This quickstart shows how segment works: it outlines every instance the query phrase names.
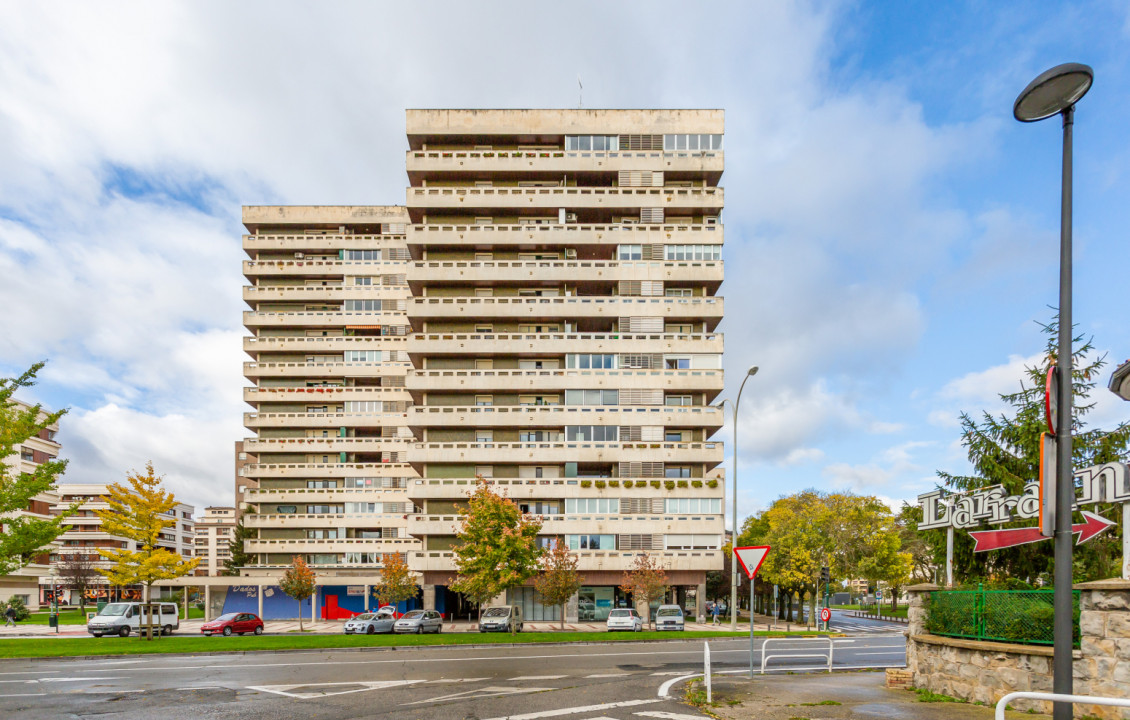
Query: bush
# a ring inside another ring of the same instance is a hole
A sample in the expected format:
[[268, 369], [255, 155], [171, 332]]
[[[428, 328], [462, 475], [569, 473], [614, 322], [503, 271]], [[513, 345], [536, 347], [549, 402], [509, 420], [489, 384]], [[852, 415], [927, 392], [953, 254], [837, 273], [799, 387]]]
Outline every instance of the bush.
[[624, 488], [629, 489], [633, 487], [633, 481], [631, 480], [623, 480], [622, 483]]
[[606, 482], [609, 487], [619, 487], [620, 485], [620, 481], [616, 480], [610, 480]]
[[594, 484], [596, 488], [601, 489], [605, 488], [607, 483], [603, 480], [596, 480]]
[[717, 488], [719, 482], [715, 479], [711, 479], [706, 482], [708, 487], [712, 488]]
[[12, 596], [7, 603], [15, 610], [15, 621], [20, 621], [25, 620], [30, 616], [30, 612], [22, 600], [18, 597]]
[[650, 483], [651, 488], [659, 489], [661, 486], [661, 482], [658, 480], [654, 480], [650, 481]]
[[694, 488], [699, 488], [703, 487], [703, 482], [700, 480], [692, 480], [690, 485]]
[[673, 480], [665, 480], [664, 483], [664, 487], [668, 490], [673, 490], [676, 486], [676, 482]]
[[592, 486], [592, 481], [588, 480], [581, 480], [579, 485], [583, 488], [588, 488]]
[[680, 488], [687, 488], [688, 486], [688, 481], [684, 480], [679, 480], [676, 485]]

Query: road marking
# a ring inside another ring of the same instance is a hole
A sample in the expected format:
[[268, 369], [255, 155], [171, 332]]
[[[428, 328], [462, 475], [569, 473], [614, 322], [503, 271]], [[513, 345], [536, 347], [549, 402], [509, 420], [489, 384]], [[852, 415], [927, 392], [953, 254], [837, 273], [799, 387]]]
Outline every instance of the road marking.
[[872, 652], [858, 652], [852, 654], [854, 655], [864, 656], [867, 655], [888, 655], [901, 654], [905, 653], [905, 649], [903, 650], [892, 651]]
[[56, 673], [61, 671], [34, 670], [29, 670], [27, 671], [18, 671], [4, 672], [0, 673], [0, 675], [22, 675], [33, 674]]
[[104, 681], [111, 680], [125, 679], [127, 676], [115, 676], [109, 677], [100, 676], [96, 677], [64, 677], [42, 678], [38, 679], [40, 683], [58, 682]]
[[694, 716], [686, 714], [675, 713], [663, 711], [644, 711], [634, 713], [634, 715], [645, 717], [665, 719], [666, 720], [701, 720], [703, 716]]
[[449, 678], [427, 681], [430, 684], [440, 684], [463, 683], [480, 682], [492, 679], [488, 677], [482, 677], [480, 678]]
[[11, 697], [19, 697], [40, 696], [44, 696], [48, 693], [23, 693], [21, 694], [0, 694], [0, 698]]
[[652, 676], [674, 676], [683, 675], [685, 671], [679, 670], [681, 671], [670, 671], [656, 672], [649, 674]]
[[669, 689], [675, 684], [684, 680], [696, 677], [701, 677], [703, 673], [697, 673], [674, 678], [663, 683], [658, 690], [658, 698], [667, 698]]
[[221, 686], [194, 686], [192, 687], [185, 687], [175, 688], [175, 690], [182, 691], [209, 690], [226, 689]]
[[587, 679], [612, 678], [623, 677], [630, 675], [630, 673], [605, 673], [601, 674], [591, 674], [583, 677]]
[[547, 691], [553, 688], [523, 688], [503, 686], [490, 686], [470, 691], [461, 692], [409, 703], [403, 703], [402, 706], [406, 706], [435, 703], [457, 700], [468, 700], [498, 697], [521, 694], [527, 694]]
[[39, 681], [34, 679], [25, 679], [21, 680], [0, 680], [0, 684], [38, 684]]
[[146, 691], [142, 689], [103, 690], [87, 690], [77, 691], [81, 694], [115, 694], [138, 693], [142, 693]]
[[540, 676], [519, 676], [508, 679], [511, 681], [516, 681], [553, 680], [565, 678], [568, 675], [544, 675]]
[[[396, 687], [424, 682], [420, 680], [403, 680], [399, 681], [367, 681], [320, 683], [312, 682], [308, 683], [277, 685], [247, 686], [247, 689], [276, 694], [297, 699], [308, 699], [355, 693], [391, 687]], [[327, 692], [291, 692], [303, 688], [342, 687], [347, 685], [350, 689]]]
[[623, 707], [631, 707], [659, 702], [659, 699], [643, 699], [637, 700], [625, 701], [544, 711], [487, 719], [491, 720], [537, 720], [543, 718], [550, 718], [564, 715], [579, 714]]

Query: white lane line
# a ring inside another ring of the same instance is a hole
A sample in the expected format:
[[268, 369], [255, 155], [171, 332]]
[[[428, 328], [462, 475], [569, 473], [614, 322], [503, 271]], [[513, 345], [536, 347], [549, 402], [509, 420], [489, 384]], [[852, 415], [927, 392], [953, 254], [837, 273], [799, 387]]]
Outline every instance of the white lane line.
[[688, 679], [698, 677], [702, 677], [702, 672], [697, 674], [691, 674], [673, 678], [663, 683], [658, 690], [658, 697], [664, 699], [668, 697], [668, 693], [671, 687], [675, 684]]
[[48, 693], [23, 693], [21, 694], [0, 694], [0, 698], [13, 697], [45, 696]]
[[175, 688], [175, 690], [180, 691], [208, 690], [224, 689], [222, 686], [195, 686], [191, 687], [185, 687]]
[[659, 702], [659, 699], [644, 699], [640, 700], [625, 701], [552, 710], [493, 718], [487, 720], [537, 720], [543, 718], [550, 718], [565, 715], [579, 714], [623, 707], [631, 707]]
[[80, 694], [115, 694], [138, 693], [142, 693], [146, 691], [142, 689], [134, 689], [126, 690], [87, 690], [79, 691]]
[[23, 675], [34, 674], [36, 675], [57, 673], [62, 671], [36, 670], [29, 670], [27, 671], [22, 671], [0, 672], [0, 676], [11, 675]]
[[605, 673], [601, 674], [592, 674], [585, 676], [584, 675], [585, 679], [613, 678], [624, 677], [630, 675], [630, 673]]
[[683, 675], [685, 671], [679, 670], [681, 671], [669, 671], [655, 672], [650, 674], [650, 676], [674, 676]]
[[96, 677], [66, 677], [40, 678], [39, 682], [43, 683], [58, 682], [73, 682], [96, 681], [101, 681], [125, 679], [125, 676], [113, 676], [109, 677], [101, 676]]
[[634, 715], [643, 717], [658, 718], [665, 720], [702, 720], [703, 715], [695, 716], [684, 714], [662, 711], [644, 711], [634, 713]]
[[480, 682], [489, 680], [492, 678], [484, 677], [479, 678], [449, 678], [427, 681], [428, 684], [440, 684], [463, 683]]
[[569, 677], [566, 675], [543, 675], [539, 676], [519, 676], [508, 679], [511, 681], [531, 681], [554, 680]]
[[20, 680], [0, 680], [0, 684], [38, 684], [39, 681], [35, 679], [24, 679]]

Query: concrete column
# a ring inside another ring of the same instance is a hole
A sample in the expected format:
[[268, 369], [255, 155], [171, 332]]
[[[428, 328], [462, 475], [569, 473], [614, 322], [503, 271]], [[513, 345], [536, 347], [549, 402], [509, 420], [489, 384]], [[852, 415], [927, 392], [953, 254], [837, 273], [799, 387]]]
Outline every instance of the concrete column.
[[422, 588], [423, 594], [422, 601], [425, 609], [435, 609], [436, 591], [436, 587], [433, 583], [432, 585], [423, 585]]
[[705, 583], [701, 583], [696, 586], [696, 612], [697, 618], [700, 623], [705, 622], [706, 616], [705, 608], [706, 596], [706, 587]]
[[263, 617], [263, 610], [264, 598], [263, 594], [264, 590], [264, 586], [260, 583], [257, 587], [258, 615], [261, 620]]
[[183, 587], [183, 595], [182, 600], [184, 619], [187, 620], [188, 618], [189, 596], [191, 588], [188, 586]]
[[204, 620], [207, 621], [211, 620], [211, 586], [207, 584], [204, 587]]
[[311, 601], [311, 614], [310, 618], [311, 622], [315, 622], [317, 618], [318, 594], [318, 587], [316, 584], [314, 587], [314, 592], [310, 599]]
[[370, 586], [366, 584], [364, 587], [364, 611], [367, 612], [370, 610]]

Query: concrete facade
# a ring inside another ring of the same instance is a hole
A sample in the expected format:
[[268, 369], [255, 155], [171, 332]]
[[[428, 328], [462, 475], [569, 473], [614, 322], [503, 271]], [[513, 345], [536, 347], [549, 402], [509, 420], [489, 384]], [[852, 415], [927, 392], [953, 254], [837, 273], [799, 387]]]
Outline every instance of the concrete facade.
[[226, 568], [225, 563], [231, 558], [230, 545], [233, 538], [236, 521], [236, 511], [234, 507], [206, 507], [203, 516], [195, 521], [195, 557], [200, 558], [201, 562], [194, 573], [200, 575], [214, 576], [223, 574]]

